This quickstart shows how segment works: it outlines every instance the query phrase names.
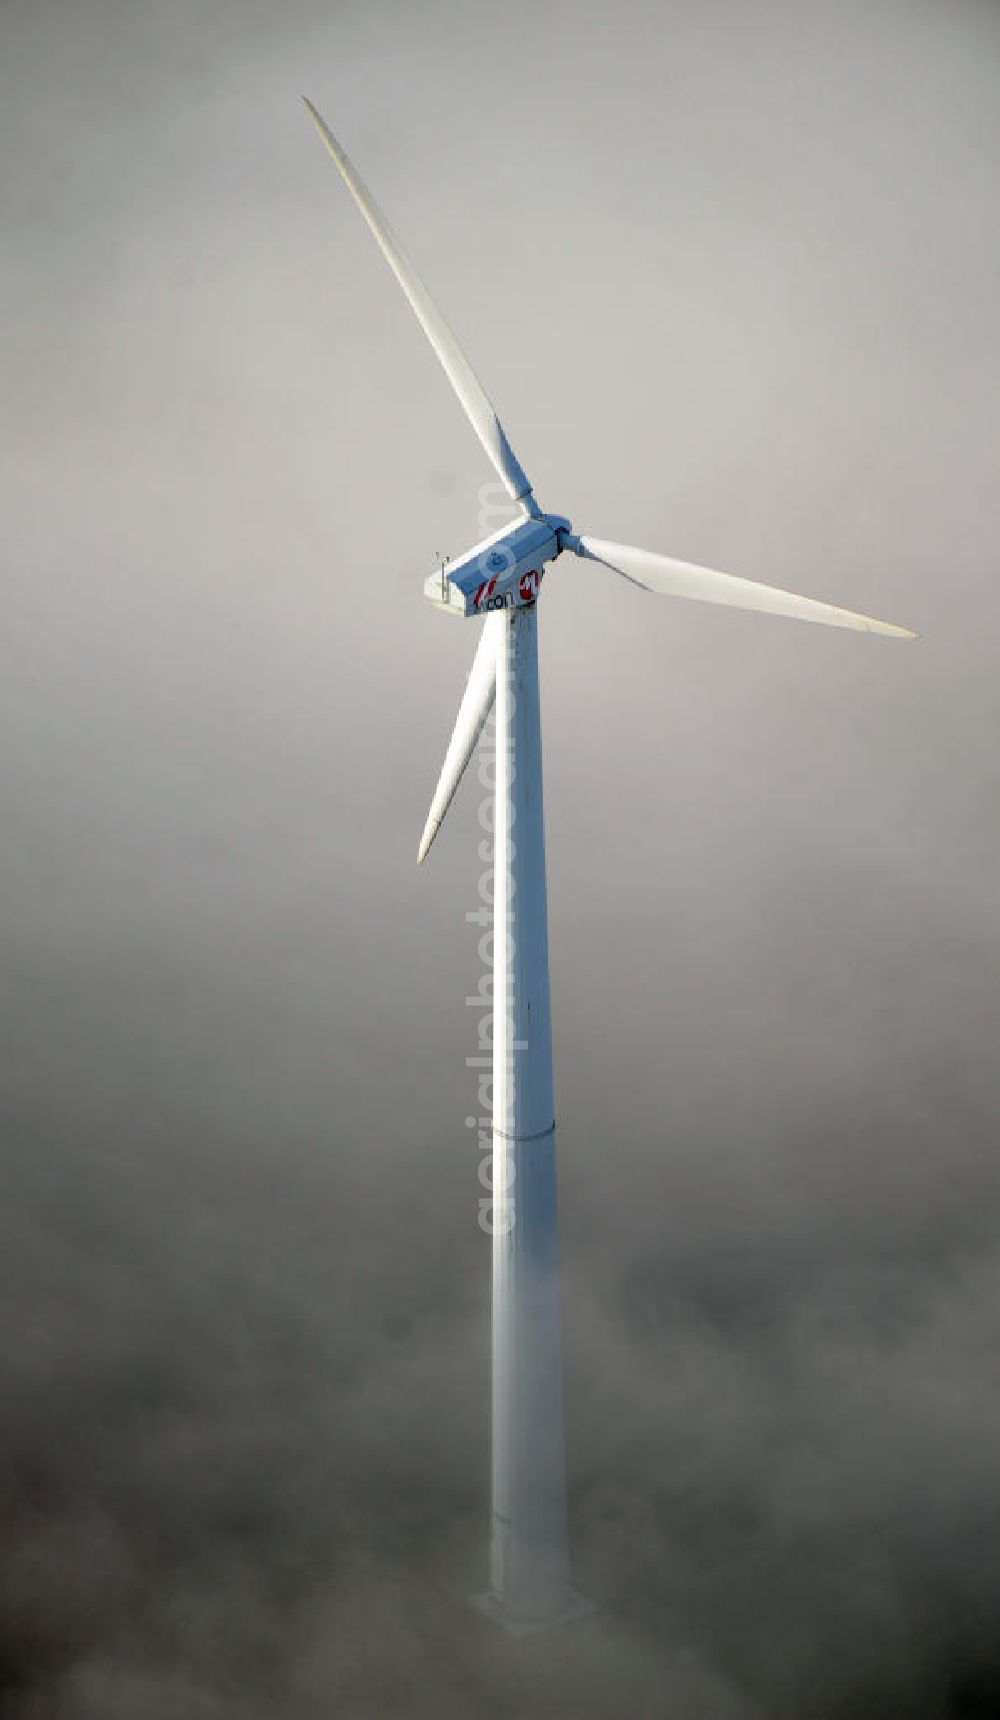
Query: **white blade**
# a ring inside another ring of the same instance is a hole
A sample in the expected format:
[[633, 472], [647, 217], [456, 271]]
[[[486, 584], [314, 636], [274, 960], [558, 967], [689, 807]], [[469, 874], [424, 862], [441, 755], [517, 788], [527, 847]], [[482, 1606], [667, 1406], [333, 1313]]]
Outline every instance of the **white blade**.
[[655, 593], [758, 611], [832, 626], [909, 639], [917, 637], [911, 630], [761, 583], [696, 566], [638, 548], [585, 536], [568, 543], [579, 555], [596, 560], [627, 579]]
[[497, 652], [502, 628], [506, 625], [506, 616], [500, 611], [486, 619], [418, 850], [418, 865], [423, 862], [443, 821], [493, 705], [495, 694]]
[[308, 98], [302, 99], [322, 140], [337, 167], [409, 301], [486, 452], [513, 499], [523, 504], [528, 513], [535, 511], [530, 483], [512, 450], [495, 411], [448, 324], [344, 151]]

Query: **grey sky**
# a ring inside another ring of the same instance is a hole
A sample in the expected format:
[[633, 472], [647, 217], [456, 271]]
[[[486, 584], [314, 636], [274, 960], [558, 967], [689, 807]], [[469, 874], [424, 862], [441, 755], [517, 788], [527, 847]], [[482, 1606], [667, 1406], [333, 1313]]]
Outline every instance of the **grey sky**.
[[[467, 5], [5, 3], [0, 14], [0, 164], [4, 669], [0, 682], [5, 1194], [0, 1242], [0, 1713], [66, 1717], [661, 1716], [739, 1720], [995, 1714], [1000, 1402], [997, 759], [1000, 16], [987, 4]], [[474, 1023], [477, 783], [466, 785], [421, 873], [414, 850], [475, 641], [419, 598], [435, 553], [473, 542], [485, 461], [300, 105], [305, 90], [340, 134], [464, 340], [543, 502], [589, 530], [785, 585], [917, 627], [912, 648], [647, 597], [581, 564], [553, 570], [541, 606], [550, 890], [574, 1533], [580, 1578], [603, 1610], [575, 1634], [512, 1652], [453, 1598], [476, 1580], [485, 1530], [487, 1261], [468, 1134]]]

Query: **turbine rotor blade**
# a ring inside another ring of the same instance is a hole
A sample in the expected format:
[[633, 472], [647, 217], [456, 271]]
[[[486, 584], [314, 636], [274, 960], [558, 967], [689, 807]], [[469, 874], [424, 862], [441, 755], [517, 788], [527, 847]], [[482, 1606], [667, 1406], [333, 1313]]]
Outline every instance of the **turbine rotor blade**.
[[354, 166], [310, 100], [302, 99], [321, 139], [335, 163], [413, 309], [481, 443], [513, 500], [529, 514], [536, 510], [531, 484], [512, 450], [497, 415], [454, 334]]
[[587, 536], [567, 540], [566, 546], [584, 558], [595, 560], [633, 583], [658, 594], [681, 597], [881, 635], [911, 639], [918, 636], [911, 630], [762, 583], [689, 564], [649, 551]]
[[497, 652], [506, 617], [503, 612], [497, 612], [486, 619], [418, 849], [418, 865], [423, 862], [441, 826], [494, 703], [495, 693]]

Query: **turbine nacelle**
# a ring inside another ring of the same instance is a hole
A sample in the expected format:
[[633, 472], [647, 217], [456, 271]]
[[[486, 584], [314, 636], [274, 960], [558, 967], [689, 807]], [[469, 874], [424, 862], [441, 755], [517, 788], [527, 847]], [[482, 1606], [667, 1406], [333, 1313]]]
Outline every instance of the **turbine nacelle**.
[[524, 608], [536, 601], [545, 564], [558, 556], [571, 530], [571, 522], [562, 516], [537, 513], [511, 522], [452, 562], [446, 563], [424, 582], [424, 595], [441, 610], [466, 617], [482, 616], [498, 610]]

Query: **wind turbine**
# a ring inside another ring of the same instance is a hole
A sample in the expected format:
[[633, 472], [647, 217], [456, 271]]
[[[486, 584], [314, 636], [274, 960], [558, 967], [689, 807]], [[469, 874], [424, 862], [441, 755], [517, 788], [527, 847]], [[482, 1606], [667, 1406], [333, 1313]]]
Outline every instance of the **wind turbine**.
[[899, 638], [915, 638], [909, 630], [777, 588], [692, 565], [656, 553], [576, 533], [567, 517], [543, 512], [492, 406], [453, 333], [350, 160], [311, 103], [305, 101], [310, 116], [427, 336], [478, 438], [521, 515], [430, 577], [423, 588], [430, 601], [449, 613], [486, 619], [419, 846], [418, 863], [425, 860], [495, 702], [495, 738], [492, 1155], [494, 1219], [492, 1245], [492, 1410], [490, 1583], [480, 1605], [517, 1634], [589, 1609], [569, 1584], [557, 1249], [555, 1158], [537, 643], [537, 605], [544, 569], [564, 553], [582, 557], [649, 591]]

